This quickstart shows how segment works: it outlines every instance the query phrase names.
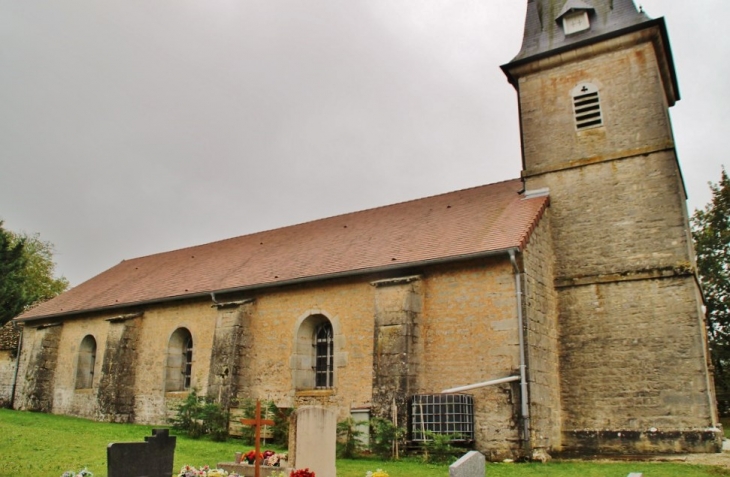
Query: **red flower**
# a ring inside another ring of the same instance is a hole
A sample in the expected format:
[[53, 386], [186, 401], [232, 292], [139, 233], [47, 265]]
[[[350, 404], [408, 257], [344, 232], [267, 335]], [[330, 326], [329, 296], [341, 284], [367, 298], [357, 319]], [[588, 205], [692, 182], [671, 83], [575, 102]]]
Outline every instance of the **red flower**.
[[307, 468], [304, 469], [294, 470], [290, 473], [290, 477], [315, 477], [315, 473]]

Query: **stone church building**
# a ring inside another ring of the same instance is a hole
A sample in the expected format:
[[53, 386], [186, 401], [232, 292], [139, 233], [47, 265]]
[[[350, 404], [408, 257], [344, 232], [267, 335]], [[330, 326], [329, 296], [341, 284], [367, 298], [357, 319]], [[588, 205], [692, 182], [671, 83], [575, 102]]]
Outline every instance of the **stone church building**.
[[492, 459], [548, 453], [651, 453], [719, 450], [720, 438], [702, 304], [688, 222], [685, 192], [667, 110], [680, 98], [665, 21], [647, 17], [631, 0], [528, 0], [523, 46], [516, 58], [501, 67], [518, 94], [523, 164], [521, 178], [125, 261], [16, 319], [24, 326], [15, 375], [13, 407], [118, 422], [165, 423], [171, 409], [194, 388], [233, 408], [244, 398], [271, 399], [283, 408], [315, 403], [336, 407], [339, 417], [391, 416], [395, 406], [399, 424], [409, 428], [409, 438], [417, 442], [426, 430], [457, 432]]

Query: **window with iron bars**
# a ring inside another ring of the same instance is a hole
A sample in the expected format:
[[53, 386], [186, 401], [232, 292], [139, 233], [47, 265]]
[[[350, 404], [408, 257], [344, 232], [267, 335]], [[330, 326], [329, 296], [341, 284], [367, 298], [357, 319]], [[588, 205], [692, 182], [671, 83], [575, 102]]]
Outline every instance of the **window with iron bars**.
[[333, 387], [334, 351], [333, 329], [330, 323], [322, 323], [315, 329], [314, 338], [315, 364], [314, 368], [315, 374], [315, 388], [324, 389]]

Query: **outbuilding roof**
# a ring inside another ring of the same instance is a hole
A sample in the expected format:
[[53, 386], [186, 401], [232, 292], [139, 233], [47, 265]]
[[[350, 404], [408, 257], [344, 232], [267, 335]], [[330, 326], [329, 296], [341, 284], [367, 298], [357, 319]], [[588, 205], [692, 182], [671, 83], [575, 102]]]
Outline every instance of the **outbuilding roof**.
[[521, 192], [522, 182], [517, 179], [338, 216], [153, 255], [127, 260], [51, 300], [28, 311], [16, 319], [23, 321], [119, 308], [140, 304], [187, 298], [204, 294], [290, 284], [298, 281], [324, 279], [356, 273], [366, 273], [448, 260], [456, 260], [523, 247], [548, 203], [548, 197], [525, 199]]

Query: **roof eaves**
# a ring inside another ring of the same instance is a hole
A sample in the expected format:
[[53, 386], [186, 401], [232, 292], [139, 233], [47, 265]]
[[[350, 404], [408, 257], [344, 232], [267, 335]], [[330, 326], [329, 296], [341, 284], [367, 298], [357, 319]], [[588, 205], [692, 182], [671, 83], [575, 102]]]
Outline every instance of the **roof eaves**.
[[[533, 233], [542, 219], [550, 203], [550, 197], [545, 195], [543, 202], [541, 206], [537, 212], [533, 221], [529, 225], [527, 229], [523, 235], [520, 240], [520, 250], [523, 251], [527, 245]], [[535, 199], [524, 199], [527, 200], [537, 200]]]
[[554, 49], [538, 53], [534, 55], [518, 59], [499, 66], [507, 77], [508, 82], [518, 89], [517, 79], [510, 73], [511, 69], [517, 67], [542, 59], [561, 54], [567, 51], [590, 45], [631, 33], [656, 26], [659, 27], [661, 36], [667, 53], [667, 59], [671, 77], [672, 85], [675, 91], [676, 101], [681, 100], [672, 53], [665, 21], [663, 17], [650, 20], [629, 26], [625, 28], [589, 38], [562, 46]]
[[366, 268], [328, 274], [311, 276], [273, 282], [193, 293], [118, 304], [88, 309], [75, 310], [26, 318], [16, 317], [13, 321], [19, 323], [24, 323], [59, 318], [69, 318], [69, 317], [116, 310], [208, 297], [214, 294], [239, 293], [277, 287], [282, 287], [320, 281], [351, 277], [423, 266], [427, 266], [478, 259], [506, 254], [511, 250], [522, 251], [522, 246], [518, 245], [497, 249], [412, 262], [406, 262], [393, 265]]

